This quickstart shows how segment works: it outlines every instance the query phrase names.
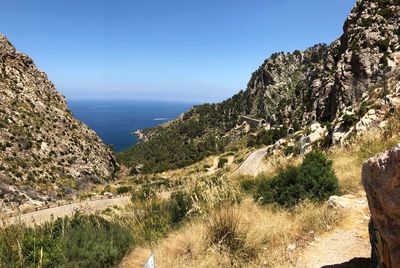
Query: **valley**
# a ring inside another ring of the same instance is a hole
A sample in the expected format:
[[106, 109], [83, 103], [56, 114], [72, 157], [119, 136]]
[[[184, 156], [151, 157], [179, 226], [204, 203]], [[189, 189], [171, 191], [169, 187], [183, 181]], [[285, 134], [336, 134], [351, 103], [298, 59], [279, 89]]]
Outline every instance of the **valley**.
[[127, 149], [115, 153], [94, 131], [74, 117], [65, 100], [44, 72], [40, 71], [29, 56], [18, 51], [4, 35], [0, 35], [0, 267], [143, 267], [150, 256], [155, 256], [156, 267], [369, 267], [399, 267], [400, 259], [397, 253], [398, 234], [391, 232], [398, 227], [398, 197], [400, 124], [400, 2], [396, 0], [358, 0], [344, 24], [342, 35], [330, 44], [318, 44], [303, 51], [273, 53], [252, 75], [246, 88], [223, 102], [196, 105], [176, 118], [156, 126], [139, 130], [141, 142]]

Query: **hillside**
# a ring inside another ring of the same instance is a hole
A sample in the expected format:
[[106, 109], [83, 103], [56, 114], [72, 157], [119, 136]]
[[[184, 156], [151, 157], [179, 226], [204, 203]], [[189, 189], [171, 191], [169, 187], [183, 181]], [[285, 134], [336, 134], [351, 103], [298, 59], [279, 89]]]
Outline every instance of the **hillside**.
[[27, 202], [48, 201], [60, 198], [82, 189], [93, 183], [99, 183], [112, 179], [116, 168], [114, 159], [111, 151], [92, 130], [74, 118], [63, 97], [48, 79], [46, 74], [38, 70], [31, 59], [27, 55], [17, 52], [5, 36], [0, 34], [0, 198], [8, 204], [19, 204]]
[[[334, 132], [346, 132], [341, 125], [335, 128], [335, 120], [342, 116], [345, 110], [358, 109], [372, 87], [379, 81], [383, 81], [391, 74], [391, 70], [396, 66], [396, 54], [400, 50], [399, 35], [400, 2], [396, 0], [358, 0], [344, 24], [342, 36], [329, 45], [319, 44], [304, 51], [295, 51], [291, 53], [276, 53], [266, 60], [252, 75], [246, 89], [238, 93], [231, 98], [221, 103], [196, 106], [179, 118], [167, 125], [145, 130], [146, 141], [120, 154], [118, 159], [126, 165], [133, 167], [144, 164], [143, 172], [158, 172], [184, 166], [196, 162], [208, 155], [225, 151], [236, 140], [256, 134], [260, 129], [250, 129], [243, 124], [243, 115], [267, 121], [264, 125], [268, 133], [252, 144], [271, 144], [290, 133], [306, 128], [317, 122], [329, 126], [330, 135], [326, 143], [339, 142]], [[351, 118], [347, 121], [358, 121], [360, 118]]]

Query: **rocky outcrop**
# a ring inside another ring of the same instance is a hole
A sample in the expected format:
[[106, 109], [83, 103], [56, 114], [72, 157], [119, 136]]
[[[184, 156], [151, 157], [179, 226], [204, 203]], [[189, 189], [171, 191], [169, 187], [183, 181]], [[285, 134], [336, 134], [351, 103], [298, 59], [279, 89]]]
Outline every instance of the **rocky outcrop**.
[[304, 125], [316, 120], [326, 121], [335, 119], [338, 113], [348, 106], [361, 101], [363, 95], [370, 87], [383, 78], [392, 65], [393, 60], [392, 53], [400, 50], [399, 40], [400, 36], [400, 6], [397, 0], [358, 0], [351, 13], [344, 24], [342, 36], [330, 45], [320, 44], [306, 50], [292, 53], [276, 53], [266, 60], [258, 70], [254, 72], [246, 90], [243, 94], [245, 99], [249, 98], [253, 99], [248, 104], [247, 111], [251, 114], [266, 118], [270, 123], [289, 124], [298, 123]]
[[373, 261], [377, 267], [400, 267], [400, 144], [393, 149], [379, 156], [370, 159], [364, 163], [362, 173], [362, 180], [367, 196], [369, 207], [371, 212], [370, 235], [371, 240]]
[[61, 197], [83, 188], [92, 183], [99, 183], [112, 178], [115, 170], [115, 162], [111, 151], [92, 130], [74, 118], [62, 96], [48, 79], [46, 74], [37, 69], [31, 58], [24, 54], [18, 52], [6, 38], [0, 34], [0, 198], [9, 203], [22, 203], [37, 200], [47, 200]]

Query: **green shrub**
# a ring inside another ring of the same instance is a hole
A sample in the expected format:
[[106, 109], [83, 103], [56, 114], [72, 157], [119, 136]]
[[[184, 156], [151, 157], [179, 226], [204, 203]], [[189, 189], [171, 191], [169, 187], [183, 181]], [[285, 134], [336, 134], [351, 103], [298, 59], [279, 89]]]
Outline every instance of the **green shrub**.
[[244, 176], [240, 178], [237, 179], [240, 181], [240, 189], [246, 193], [253, 193], [256, 191], [259, 184], [258, 176], [257, 178], [256, 178], [249, 176]]
[[87, 216], [76, 214], [73, 217], [61, 219], [31, 229], [21, 225], [14, 225], [0, 230], [0, 267], [110, 267], [116, 265], [135, 243], [134, 239], [129, 230], [116, 223], [110, 222], [96, 215]]
[[218, 164], [218, 168], [223, 168], [228, 161], [226, 158], [220, 158]]
[[376, 20], [374, 18], [370, 17], [366, 18], [363, 18], [361, 21], [360, 26], [363, 27], [367, 28], [371, 26], [372, 24], [376, 22]]
[[265, 178], [261, 179], [254, 197], [264, 203], [277, 203], [282, 206], [287, 207], [292, 207], [302, 201], [302, 200], [309, 199], [313, 201], [322, 201], [327, 199], [328, 197], [337, 193], [339, 189], [337, 178], [332, 168], [332, 162], [325, 157], [325, 155], [319, 152], [311, 152], [306, 155], [304, 161], [299, 167], [292, 166], [280, 171], [274, 178]]
[[346, 129], [350, 129], [357, 121], [357, 119], [354, 115], [346, 114], [343, 117], [343, 127]]
[[268, 130], [262, 129], [262, 130], [258, 132], [256, 136], [250, 136], [248, 141], [247, 143], [247, 147], [254, 147], [262, 145], [269, 145], [273, 144], [280, 139], [287, 136], [287, 128], [283, 127], [281, 128], [275, 128]]
[[140, 189], [132, 193], [131, 200], [132, 202], [141, 201], [148, 201], [152, 199], [156, 196], [156, 192], [148, 185], [143, 185]]
[[388, 49], [390, 45], [390, 41], [387, 37], [386, 39], [382, 39], [377, 41], [376, 44], [376, 46], [378, 46], [381, 52], [386, 52]]
[[379, 10], [378, 13], [380, 15], [385, 18], [389, 18], [390, 17], [392, 13], [390, 9], [388, 8], [383, 8]]
[[366, 102], [362, 102], [359, 109], [358, 114], [358, 115], [360, 118], [364, 116], [368, 111], [368, 107]]
[[193, 204], [192, 200], [189, 194], [186, 193], [181, 191], [179, 191], [172, 194], [171, 197], [169, 208], [169, 210], [171, 214], [171, 220], [173, 224], [176, 224], [180, 222], [184, 219], [191, 208]]
[[300, 154], [301, 148], [298, 146], [289, 146], [285, 147], [283, 151], [286, 156], [288, 156], [293, 154], [295, 156]]
[[137, 228], [135, 231], [142, 240], [146, 242], [150, 242], [158, 240], [165, 237], [168, 232], [172, 230], [172, 219], [169, 208], [171, 207], [168, 201], [153, 200], [144, 204], [146, 205], [143, 210], [139, 215], [137, 221]]
[[132, 192], [132, 187], [130, 186], [122, 186], [118, 187], [116, 191], [118, 195], [119, 194], [123, 194], [127, 193]]

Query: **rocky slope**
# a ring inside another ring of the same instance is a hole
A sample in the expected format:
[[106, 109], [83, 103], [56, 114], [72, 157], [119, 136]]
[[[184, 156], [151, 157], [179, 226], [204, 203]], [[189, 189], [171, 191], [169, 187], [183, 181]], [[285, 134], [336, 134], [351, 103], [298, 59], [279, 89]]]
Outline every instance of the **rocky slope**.
[[[156, 142], [159, 149], [174, 155], [175, 146], [170, 150], [167, 145], [163, 146], [163, 140], [167, 140], [165, 132], [170, 137], [174, 135], [184, 139], [187, 144], [200, 144], [211, 136], [218, 141], [210, 146], [216, 149], [210, 153], [220, 151], [230, 140], [250, 134], [247, 126], [239, 127], [243, 122], [243, 116], [250, 116], [257, 119], [265, 120], [266, 129], [281, 129], [272, 133], [271, 144], [285, 136], [286, 132], [291, 133], [304, 129], [318, 122], [324, 125], [331, 125], [324, 130], [329, 133], [329, 143], [341, 141], [344, 135], [360, 118], [351, 118], [355, 113], [342, 117], [345, 110], [357, 110], [369, 93], [378, 82], [385, 83], [386, 76], [391, 76], [396, 66], [396, 58], [400, 49], [400, 0], [358, 0], [346, 21], [343, 28], [343, 35], [330, 45], [319, 44], [304, 51], [296, 51], [292, 53], [276, 53], [264, 62], [252, 75], [246, 89], [222, 103], [196, 106], [188, 112], [168, 125], [144, 131], [147, 136], [145, 143], [122, 154], [121, 160], [127, 165], [135, 165], [148, 162], [149, 158], [140, 156], [153, 150], [146, 150]], [[201, 129], [194, 135], [187, 135], [187, 131], [180, 126], [190, 124], [191, 129]], [[173, 166], [166, 161], [153, 156], [153, 166], [162, 160], [164, 167]], [[373, 98], [384, 98], [385, 92]], [[188, 157], [184, 155], [181, 159], [186, 161]]]
[[115, 163], [111, 151], [102, 142], [96, 134], [85, 125], [75, 119], [69, 110], [63, 96], [56, 89], [44, 73], [38, 70], [30, 58], [26, 55], [18, 52], [6, 38], [0, 34], [0, 198], [9, 203], [21, 203], [29, 201], [44, 201], [64, 196], [82, 188], [91, 183], [98, 183], [112, 178], [115, 170]]

